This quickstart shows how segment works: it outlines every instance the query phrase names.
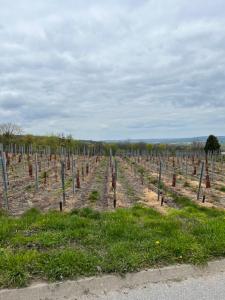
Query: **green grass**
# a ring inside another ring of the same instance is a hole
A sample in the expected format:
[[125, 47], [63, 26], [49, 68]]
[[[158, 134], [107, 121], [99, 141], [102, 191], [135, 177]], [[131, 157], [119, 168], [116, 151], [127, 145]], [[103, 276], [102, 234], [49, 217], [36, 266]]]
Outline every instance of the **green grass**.
[[65, 189], [67, 189], [71, 187], [73, 182], [73, 179], [72, 178], [68, 178], [65, 182]]
[[25, 187], [25, 191], [30, 192], [31, 192], [35, 190], [35, 188], [34, 184], [30, 184]]
[[95, 203], [96, 202], [99, 200], [100, 200], [100, 193], [96, 190], [95, 190], [91, 192], [88, 198], [91, 202]]
[[190, 188], [191, 186], [189, 182], [185, 181], [183, 185], [185, 187]]
[[223, 186], [218, 189], [222, 192], [225, 192], [225, 186]]
[[158, 183], [158, 179], [154, 177], [150, 176], [148, 176], [147, 179], [149, 183], [156, 185]]
[[49, 172], [47, 171], [43, 171], [40, 175], [40, 179], [43, 180], [44, 178], [48, 178], [49, 176]]
[[121, 274], [145, 268], [178, 263], [188, 263], [201, 264], [213, 258], [225, 256], [225, 211], [200, 207], [185, 197], [173, 197], [180, 210], [170, 209], [168, 215], [161, 215], [152, 209], [138, 206], [128, 209], [118, 209], [114, 212], [98, 212], [87, 208], [74, 210], [70, 213], [50, 212], [43, 214], [33, 209], [16, 219], [0, 212], [0, 288], [27, 286], [33, 280], [46, 280], [51, 281], [73, 279], [83, 276], [90, 276], [102, 273], [117, 273]]

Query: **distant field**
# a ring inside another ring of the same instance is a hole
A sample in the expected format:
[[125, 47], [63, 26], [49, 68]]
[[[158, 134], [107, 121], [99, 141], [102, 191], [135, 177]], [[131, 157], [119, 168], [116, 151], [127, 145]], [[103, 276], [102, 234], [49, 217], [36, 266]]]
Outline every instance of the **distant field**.
[[[186, 144], [191, 144], [194, 142], [200, 142], [205, 143], [208, 137], [207, 136], [204, 136], [200, 137], [182, 138], [167, 138], [149, 139], [139, 139], [121, 140], [109, 140], [104, 142], [124, 142], [137, 143], [141, 142], [145, 143], [156, 144], [160, 143], [163, 144]], [[225, 136], [219, 136], [218, 138], [220, 143], [223, 144], [225, 144]]]

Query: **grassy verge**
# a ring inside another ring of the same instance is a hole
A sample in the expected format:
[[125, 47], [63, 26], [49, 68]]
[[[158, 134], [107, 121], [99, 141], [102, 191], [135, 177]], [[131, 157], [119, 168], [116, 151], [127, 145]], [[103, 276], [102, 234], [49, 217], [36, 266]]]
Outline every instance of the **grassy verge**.
[[163, 216], [151, 209], [138, 206], [128, 209], [119, 209], [114, 212], [99, 213], [87, 208], [67, 213], [51, 212], [44, 214], [32, 209], [18, 219], [2, 214], [0, 216], [0, 288], [26, 286], [32, 280], [40, 279], [52, 281], [76, 278], [80, 276], [88, 276], [103, 273], [122, 273], [138, 270], [142, 268], [179, 263], [203, 263], [212, 258], [225, 256], [225, 213], [219, 210], [200, 207], [185, 198], [178, 198], [174, 200], [181, 206], [179, 210], [171, 209], [167, 216]]

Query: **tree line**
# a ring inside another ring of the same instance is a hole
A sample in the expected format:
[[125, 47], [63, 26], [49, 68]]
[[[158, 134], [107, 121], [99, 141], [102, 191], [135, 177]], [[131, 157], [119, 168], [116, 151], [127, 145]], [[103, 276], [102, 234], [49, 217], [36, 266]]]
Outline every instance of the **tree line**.
[[53, 150], [60, 148], [60, 147], [68, 149], [80, 149], [81, 152], [85, 146], [90, 147], [97, 147], [101, 148], [104, 153], [109, 155], [111, 150], [113, 155], [121, 151], [141, 153], [146, 153], [154, 152], [161, 153], [167, 151], [174, 153], [177, 151], [204, 151], [207, 153], [212, 153], [219, 152], [221, 147], [218, 140], [214, 135], [210, 135], [207, 140], [205, 144], [200, 142], [194, 142], [189, 145], [180, 145], [176, 144], [172, 145], [166, 144], [148, 144], [141, 142], [137, 143], [123, 142], [111, 143], [107, 143], [91, 141], [84, 141], [75, 139], [70, 135], [66, 135], [62, 134], [56, 135], [40, 136], [29, 134], [24, 134], [23, 129], [19, 126], [15, 124], [11, 123], [0, 124], [0, 143], [7, 145], [22, 145], [27, 146], [32, 145], [38, 147], [49, 147]]

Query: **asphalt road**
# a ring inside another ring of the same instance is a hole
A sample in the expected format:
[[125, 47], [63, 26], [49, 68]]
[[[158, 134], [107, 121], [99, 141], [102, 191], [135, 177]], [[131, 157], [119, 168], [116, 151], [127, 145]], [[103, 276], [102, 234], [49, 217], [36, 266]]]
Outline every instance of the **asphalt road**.
[[154, 284], [152, 283], [132, 289], [125, 289], [121, 291], [113, 291], [106, 295], [97, 296], [91, 295], [82, 296], [82, 300], [88, 300], [92, 299], [105, 300], [151, 300], [151, 299], [158, 300], [210, 300], [225, 300], [225, 273], [221, 273], [223, 274], [212, 275], [195, 279], [191, 278], [180, 282], [176, 282], [158, 283]]

